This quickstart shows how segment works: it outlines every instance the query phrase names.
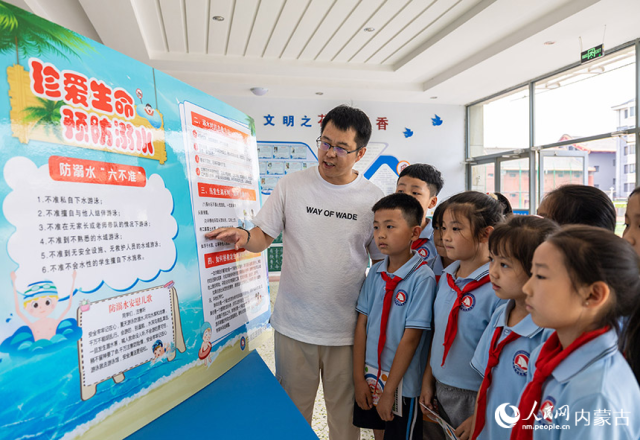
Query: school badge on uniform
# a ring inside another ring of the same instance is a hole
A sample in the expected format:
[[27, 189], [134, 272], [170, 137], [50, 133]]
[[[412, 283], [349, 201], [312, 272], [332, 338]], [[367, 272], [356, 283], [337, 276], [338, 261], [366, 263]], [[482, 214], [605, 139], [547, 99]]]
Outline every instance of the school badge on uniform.
[[476, 299], [475, 301], [475, 296], [471, 293], [469, 293], [462, 297], [460, 308], [463, 311], [469, 311], [473, 309], [475, 305]]
[[399, 290], [396, 294], [394, 299], [394, 303], [398, 306], [404, 306], [406, 302], [407, 298], [407, 295], [405, 291]]
[[423, 259], [427, 259], [428, 258], [430, 254], [428, 249], [424, 247], [422, 247], [418, 249], [417, 252]]
[[520, 376], [527, 376], [529, 358], [530, 354], [524, 350], [520, 350], [515, 353], [513, 360], [513, 363], [512, 363], [514, 371]]

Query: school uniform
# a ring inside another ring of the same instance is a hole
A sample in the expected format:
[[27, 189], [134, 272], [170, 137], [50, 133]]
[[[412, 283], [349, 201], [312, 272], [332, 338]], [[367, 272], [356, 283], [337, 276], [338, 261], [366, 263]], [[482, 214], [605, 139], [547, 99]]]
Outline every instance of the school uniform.
[[499, 363], [493, 367], [491, 375], [491, 383], [486, 393], [485, 426], [478, 436], [477, 440], [508, 440], [510, 436], [510, 431], [497, 425], [494, 418], [496, 408], [505, 403], [516, 405], [527, 382], [527, 376], [529, 361], [532, 351], [544, 342], [553, 331], [539, 327], [533, 322], [529, 314], [513, 327], [507, 326], [509, 316], [515, 305], [515, 301], [511, 300], [497, 308], [492, 317], [479, 342], [470, 366], [484, 378], [492, 343], [497, 329], [501, 328], [500, 336], [495, 341], [497, 347], [513, 333], [517, 335], [515, 340], [508, 342], [502, 347], [499, 357]]
[[[456, 427], [472, 414], [475, 402], [475, 396], [482, 381], [482, 376], [470, 366], [476, 347], [494, 312], [504, 301], [496, 297], [488, 280], [489, 262], [482, 266], [465, 278], [454, 276], [460, 266], [460, 261], [455, 261], [444, 270], [439, 282], [434, 308], [435, 326], [431, 352], [430, 363], [436, 382], [436, 396], [440, 404], [441, 415]], [[457, 323], [455, 336], [445, 356], [445, 339], [452, 309], [458, 298], [458, 294], [449, 284], [449, 276], [455, 286], [463, 292], [457, 316]], [[483, 282], [485, 283], [468, 292], [464, 291], [467, 285], [476, 285]]]
[[[403, 426], [402, 438], [411, 438], [412, 434], [421, 433], [421, 424], [416, 429], [415, 424], [422, 421], [418, 401], [421, 391], [422, 376], [425, 368], [431, 337], [432, 312], [436, 286], [433, 271], [423, 262], [422, 257], [414, 251], [412, 258], [394, 273], [387, 273], [388, 257], [372, 267], [364, 283], [357, 301], [356, 310], [367, 317], [366, 331], [365, 364], [390, 373], [397, 348], [407, 328], [422, 329], [423, 333], [410, 364], [402, 379], [403, 414], [402, 418], [396, 416], [393, 420], [397, 423], [402, 419], [413, 419], [413, 426]], [[378, 345], [381, 335], [381, 324], [383, 317], [383, 306], [387, 282], [383, 278], [383, 274], [394, 279], [398, 277], [403, 278], [394, 288], [386, 330], [386, 339], [380, 357], [380, 366], [378, 362]], [[375, 408], [367, 411], [360, 409], [356, 403], [354, 413], [354, 425], [373, 429], [390, 429], [393, 422], [385, 422], [380, 419]]]
[[[631, 370], [623, 356], [618, 350], [618, 339], [614, 329], [610, 330], [585, 344], [574, 351], [556, 367], [544, 384], [539, 412], [531, 417], [535, 417], [533, 439], [556, 440], [560, 439], [601, 440], [640, 440], [640, 417], [637, 412], [640, 407], [640, 389]], [[531, 355], [527, 377], [529, 381], [533, 378], [536, 368], [535, 364], [541, 349], [540, 345]], [[565, 429], [548, 429], [550, 425], [569, 426]], [[528, 419], [530, 414], [521, 412], [520, 419]]]
[[434, 231], [433, 226], [433, 222], [429, 221], [425, 227], [421, 232], [418, 240], [414, 241], [411, 248], [416, 251], [420, 256], [434, 272], [435, 275], [440, 275], [442, 267], [437, 274], [434, 268], [436, 261], [440, 259], [436, 249], [433, 237]]

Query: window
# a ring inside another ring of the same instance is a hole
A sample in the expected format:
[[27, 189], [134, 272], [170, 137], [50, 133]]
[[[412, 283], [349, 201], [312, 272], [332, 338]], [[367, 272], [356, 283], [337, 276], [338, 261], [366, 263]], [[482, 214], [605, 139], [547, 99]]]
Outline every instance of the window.
[[[546, 193], [564, 184], [583, 184], [599, 188], [612, 199], [619, 211], [617, 232], [621, 231], [622, 221], [628, 195], [636, 179], [637, 136], [640, 130], [636, 125], [638, 103], [635, 99], [640, 76], [636, 69], [640, 54], [636, 53], [637, 41], [631, 41], [609, 51], [607, 55], [583, 65], [574, 65], [520, 85], [506, 84], [513, 89], [467, 106], [467, 157], [473, 157], [472, 164], [467, 165], [467, 188], [484, 192], [499, 191], [509, 198], [514, 208], [534, 210]], [[534, 115], [528, 111], [533, 100]], [[536, 189], [535, 193], [529, 194], [531, 189]], [[494, 185], [497, 178], [500, 184]]]
[[529, 147], [529, 87], [524, 87], [500, 96], [494, 99], [487, 100], [475, 105], [468, 107], [469, 126], [468, 133], [469, 144], [467, 153], [468, 157], [474, 157]]
[[[561, 141], [566, 135], [570, 138], [583, 137], [618, 131], [618, 121], [627, 111], [635, 95], [635, 48], [629, 47], [588, 63], [535, 82], [535, 96], [534, 133], [535, 145], [546, 145]], [[624, 125], [635, 125], [633, 121], [625, 120]]]

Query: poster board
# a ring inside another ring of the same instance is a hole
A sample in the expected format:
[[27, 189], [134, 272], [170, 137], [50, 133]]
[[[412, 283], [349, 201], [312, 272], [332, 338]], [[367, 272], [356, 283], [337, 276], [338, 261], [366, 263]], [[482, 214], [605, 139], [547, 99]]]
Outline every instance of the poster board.
[[165, 74], [63, 28], [10, 5], [0, 2], [7, 19], [0, 23], [0, 32], [13, 37], [0, 55], [0, 235], [5, 246], [0, 249], [0, 398], [13, 403], [0, 408], [0, 430], [5, 438], [121, 438], [137, 430], [215, 380], [260, 343], [270, 315], [266, 257], [203, 238], [209, 228], [235, 225], [246, 220], [244, 212], [260, 205], [259, 168], [253, 120], [245, 114]]

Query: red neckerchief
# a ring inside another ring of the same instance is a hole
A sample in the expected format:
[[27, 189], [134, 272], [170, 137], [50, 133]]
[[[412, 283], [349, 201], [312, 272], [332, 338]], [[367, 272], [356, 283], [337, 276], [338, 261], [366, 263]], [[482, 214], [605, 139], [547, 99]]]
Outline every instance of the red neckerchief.
[[457, 286], [451, 274], [447, 273], [447, 281], [451, 289], [452, 289], [457, 293], [457, 297], [450, 312], [444, 338], [444, 351], [441, 366], [444, 366], [447, 356], [457, 333], [458, 325], [458, 318], [460, 307], [462, 303], [462, 298], [468, 293], [489, 282], [490, 278], [488, 274], [483, 277], [479, 280], [474, 280], [466, 284], [462, 290]]
[[477, 411], [475, 429], [470, 440], [475, 440], [483, 429], [485, 424], [487, 396], [487, 392], [492, 382], [492, 370], [499, 362], [500, 354], [505, 345], [519, 338], [520, 335], [512, 331], [501, 343], [497, 343], [503, 331], [503, 327], [497, 327], [494, 332], [489, 351], [489, 356], [482, 383], [478, 394], [477, 403]]
[[[573, 352], [590, 341], [605, 333], [609, 330], [609, 326], [600, 329], [584, 333], [564, 350], [555, 331], [544, 344], [535, 363], [536, 368], [533, 379], [527, 385], [520, 398], [519, 410], [521, 415], [532, 410], [532, 414], [536, 414], [540, 407], [540, 402], [542, 395], [544, 383], [558, 365]], [[512, 429], [510, 440], [531, 440], [533, 437], [533, 429], [528, 429], [524, 428], [525, 424], [533, 427], [534, 421], [534, 417], [529, 417], [529, 420], [520, 419]]]
[[421, 246], [425, 244], [429, 241], [428, 237], [427, 239], [423, 239], [419, 238], [412, 243], [411, 248], [413, 250], [415, 250], [421, 247]]
[[[385, 282], [385, 294], [383, 300], [383, 308], [381, 317], [380, 332], [378, 343], [377, 358], [378, 356], [378, 371], [376, 381], [376, 390], [377, 388], [382, 368], [381, 361], [381, 357], [384, 346], [386, 342], [386, 333], [391, 306], [394, 292], [396, 287], [403, 279], [398, 276], [391, 277], [385, 272], [381, 272], [381, 276]], [[426, 263], [422, 261], [412, 269], [407, 276]]]

